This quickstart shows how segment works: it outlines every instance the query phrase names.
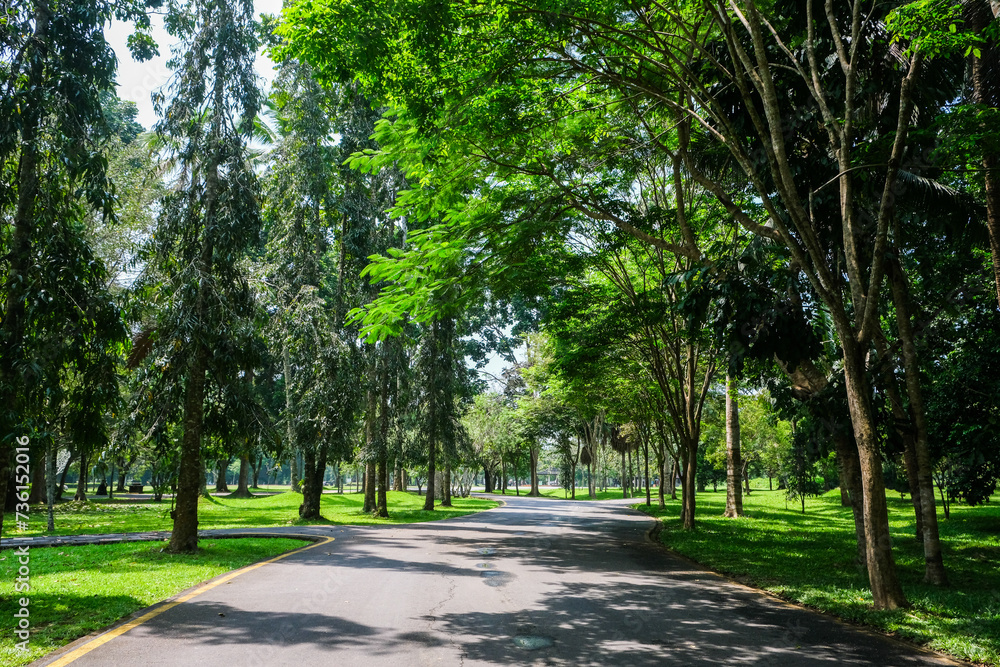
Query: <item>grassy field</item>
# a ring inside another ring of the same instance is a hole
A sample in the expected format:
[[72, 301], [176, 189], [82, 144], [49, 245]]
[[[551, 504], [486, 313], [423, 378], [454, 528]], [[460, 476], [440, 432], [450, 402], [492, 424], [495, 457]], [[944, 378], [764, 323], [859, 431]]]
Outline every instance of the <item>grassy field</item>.
[[[56, 535], [90, 534], [171, 530], [172, 524], [169, 514], [171, 507], [169, 499], [159, 503], [99, 499], [83, 502], [62, 503], [55, 508]], [[362, 512], [363, 494], [323, 494], [321, 502], [321, 512], [326, 521], [307, 522], [311, 524], [392, 524], [428, 521], [464, 515], [495, 507], [497, 503], [489, 500], [470, 498], [454, 498], [452, 508], [438, 507], [432, 511], [422, 510], [424, 498], [408, 492], [388, 492], [390, 518], [386, 519], [375, 518]], [[199, 528], [245, 528], [299, 525], [298, 508], [302, 501], [301, 494], [286, 493], [243, 499], [222, 497], [202, 498], [199, 503]], [[28, 530], [23, 532], [8, 532], [7, 536], [24, 535], [45, 535], [46, 522], [44, 508], [38, 507], [32, 511]], [[5, 526], [13, 526], [13, 514], [5, 515]]]
[[[596, 494], [596, 498], [590, 498], [587, 486], [577, 487], [575, 491], [575, 500], [590, 500], [594, 499], [599, 500], [620, 499], [623, 497], [621, 488], [609, 488], [605, 491], [598, 490]], [[562, 499], [569, 499], [567, 491], [560, 488], [544, 488], [540, 490], [543, 496], [548, 497]]]
[[850, 509], [840, 506], [839, 490], [806, 501], [806, 514], [802, 514], [797, 500], [786, 503], [784, 491], [766, 491], [766, 486], [744, 497], [745, 518], [727, 520], [721, 516], [725, 506], [725, 490], [697, 494], [696, 531], [682, 530], [677, 500], [660, 511], [654, 495], [653, 507], [637, 506], [662, 520], [661, 539], [668, 547], [713, 569], [791, 600], [922, 643], [960, 658], [1000, 666], [1000, 506], [993, 504], [979, 507], [953, 506], [948, 521], [939, 509], [939, 524], [950, 588], [939, 588], [923, 584], [923, 547], [915, 541], [913, 505], [892, 493], [888, 499], [894, 553], [899, 575], [913, 608], [889, 612], [874, 611], [865, 571], [856, 565], [853, 521]]
[[[621, 488], [609, 488], [605, 491], [597, 491], [596, 498], [590, 498], [588, 492], [588, 488], [585, 486], [581, 487], [577, 487], [575, 500], [601, 500], [620, 499], [623, 497]], [[561, 488], [549, 487], [541, 487], [540, 492], [542, 497], [561, 499], [570, 499], [567, 491]], [[516, 496], [514, 488], [508, 488], [507, 493], [502, 495], [498, 490], [490, 494], [500, 497], [509, 496]], [[526, 496], [530, 490], [530, 486], [520, 488], [520, 496]], [[656, 499], [656, 491], [654, 486], [652, 498]], [[644, 491], [641, 499], [645, 498]]]
[[[170, 597], [198, 583], [224, 573], [305, 545], [305, 541], [288, 539], [240, 539], [202, 540], [200, 551], [197, 555], [172, 555], [162, 552], [163, 543], [153, 542], [66, 547], [36, 548], [30, 549], [30, 611], [31, 633], [27, 653], [16, 649], [12, 623], [15, 606], [14, 597], [0, 596], [0, 615], [4, 631], [0, 638], [0, 664], [12, 667], [26, 664], [78, 638], [99, 630], [138, 610]], [[19, 562], [11, 549], [0, 552], [0, 581], [13, 582], [17, 572]]]

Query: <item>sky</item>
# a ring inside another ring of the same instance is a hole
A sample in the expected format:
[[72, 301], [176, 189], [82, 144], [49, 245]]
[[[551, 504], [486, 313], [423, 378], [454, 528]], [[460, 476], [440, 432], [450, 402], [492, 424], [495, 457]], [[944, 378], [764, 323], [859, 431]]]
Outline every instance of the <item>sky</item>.
[[[126, 46], [126, 39], [132, 31], [131, 25], [115, 22], [105, 29], [105, 36], [117, 55], [118, 61], [118, 94], [121, 99], [136, 102], [139, 112], [137, 119], [146, 129], [150, 129], [157, 119], [152, 107], [151, 94], [169, 80], [171, 74], [166, 64], [170, 56], [173, 39], [163, 28], [162, 16], [153, 14], [152, 18], [153, 28], [152, 34], [159, 47], [160, 56], [142, 63], [133, 60]], [[258, 74], [263, 78], [266, 92], [273, 78], [273, 63], [261, 52], [255, 63]], [[279, 14], [282, 6], [282, 0], [255, 0], [255, 14]]]

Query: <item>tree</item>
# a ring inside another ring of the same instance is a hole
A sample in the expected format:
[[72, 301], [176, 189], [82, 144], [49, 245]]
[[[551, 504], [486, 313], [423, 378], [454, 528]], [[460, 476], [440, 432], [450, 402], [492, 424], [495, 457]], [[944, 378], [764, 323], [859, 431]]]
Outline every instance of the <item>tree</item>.
[[154, 100], [160, 119], [156, 128], [176, 160], [176, 179], [171, 192], [163, 200], [149, 254], [150, 269], [141, 287], [156, 306], [151, 379], [155, 383], [159, 400], [182, 403], [182, 435], [179, 476], [170, 549], [178, 553], [197, 550], [197, 502], [204, 480], [201, 451], [209, 387], [219, 390], [248, 383], [247, 369], [254, 366], [243, 354], [252, 335], [255, 307], [242, 258], [260, 242], [260, 211], [257, 179], [249, 164], [247, 144], [262, 100], [252, 65], [258, 44], [252, 1], [214, 2], [194, 0], [184, 5], [171, 4], [165, 21], [168, 31], [181, 42], [170, 63], [175, 72], [168, 87], [170, 98], [159, 92]]
[[[604, 127], [588, 124], [595, 109], [610, 109], [630, 119], [617, 127], [642, 129], [644, 145], [684, 181], [698, 183], [743, 231], [780, 249], [792, 273], [801, 276], [833, 325], [852, 430], [837, 440], [856, 451], [867, 567], [876, 608], [905, 607], [888, 537], [877, 411], [866, 362], [892, 322], [907, 347], [906, 302], [892, 297], [893, 318], [883, 320], [894, 275], [893, 256], [912, 247], [912, 228], [892, 223], [908, 204], [900, 196], [902, 182], [918, 180], [906, 168], [913, 131], [956, 96], [953, 86], [921, 86], [928, 72], [943, 81], [956, 43], [931, 37], [949, 34], [947, 21], [897, 21], [892, 2], [870, 10], [859, 3], [820, 9], [817, 2], [769, 4], [719, 1], [639, 8], [614, 3], [500, 3], [486, 8], [459, 3], [427, 3], [419, 9], [384, 0], [361, 12], [349, 3], [301, 4], [289, 12], [286, 27], [292, 43], [329, 77], [354, 76], [376, 96], [400, 109], [395, 131], [420, 158], [420, 177], [435, 185], [409, 198], [409, 205], [449, 212], [457, 233], [446, 242], [476, 237], [476, 217], [495, 210], [481, 194], [506, 187], [510, 173], [547, 181], [564, 194], [562, 209], [588, 210], [645, 244], [689, 258], [693, 268], [710, 272], [718, 255], [689, 242], [683, 218], [670, 225], [649, 206], [623, 214], [624, 187], [612, 192], [560, 130], [572, 124], [610, 161], [634, 154], [613, 143]], [[540, 223], [534, 236], [501, 217], [503, 232], [478, 246], [492, 250], [549, 232], [554, 228]], [[924, 540], [927, 579], [941, 583], [946, 579], [933, 529]], [[903, 349], [908, 405], [920, 423], [915, 365]], [[477, 191], [476, 206], [461, 210], [468, 191]], [[927, 461], [923, 436], [915, 439], [919, 460]], [[691, 458], [690, 433], [676, 433]], [[921, 466], [921, 498], [926, 495], [928, 471]], [[400, 284], [434, 286], [431, 276]], [[786, 365], [790, 375], [811, 375], [795, 364]], [[538, 205], [519, 221], [538, 222]], [[460, 173], [480, 175], [477, 182], [452, 177]], [[419, 258], [434, 257], [435, 249], [426, 245]], [[921, 511], [934, 522], [930, 502]], [[912, 3], [934, 9], [941, 3]]]
[[85, 239], [85, 221], [92, 212], [113, 220], [114, 189], [107, 177], [103, 143], [113, 133], [101, 99], [114, 88], [115, 57], [102, 33], [102, 26], [112, 18], [137, 25], [129, 42], [137, 59], [149, 58], [156, 48], [148, 34], [147, 2], [46, 2], [39, 0], [6, 7], [0, 34], [0, 69], [5, 83], [0, 94], [0, 160], [6, 166], [0, 184], [0, 216], [4, 221], [0, 250], [5, 257], [0, 282], [3, 310], [0, 320], [0, 403], [0, 498], [7, 499], [11, 457], [16, 439], [36, 434], [42, 445], [46, 406], [54, 392], [66, 397], [65, 374], [79, 378], [76, 409], [70, 425], [88, 446], [107, 440], [102, 413], [118, 399], [117, 380], [113, 372], [114, 348], [123, 346], [125, 332], [107, 289], [107, 271]]
[[743, 515], [742, 490], [741, 480], [743, 469], [743, 463], [741, 453], [740, 421], [737, 384], [733, 378], [727, 375], [726, 380], [725, 418], [726, 426], [727, 493], [726, 508], [723, 516], [730, 517], [738, 517]]

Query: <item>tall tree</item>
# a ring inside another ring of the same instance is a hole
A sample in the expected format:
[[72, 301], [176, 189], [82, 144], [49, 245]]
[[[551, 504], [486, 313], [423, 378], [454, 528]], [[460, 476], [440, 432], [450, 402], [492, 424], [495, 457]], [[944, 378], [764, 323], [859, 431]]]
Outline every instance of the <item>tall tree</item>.
[[38, 0], [5, 6], [0, 35], [0, 161], [4, 166], [0, 182], [0, 250], [5, 258], [0, 273], [0, 342], [4, 350], [0, 363], [0, 498], [6, 498], [15, 441], [43, 428], [45, 404], [53, 392], [61, 393], [64, 369], [80, 376], [83, 395], [74, 422], [84, 439], [106, 439], [102, 413], [117, 399], [117, 381], [109, 348], [122, 345], [125, 330], [106, 290], [107, 272], [84, 238], [85, 222], [91, 211], [113, 220], [114, 190], [107, 177], [103, 143], [112, 133], [101, 99], [115, 88], [116, 57], [103, 35], [104, 24], [113, 19], [135, 24], [138, 30], [130, 40], [134, 56], [144, 60], [155, 53], [145, 9], [156, 2], [89, 2]]
[[150, 250], [148, 279], [142, 286], [157, 307], [153, 360], [163, 392], [160, 399], [180, 402], [182, 432], [180, 468], [170, 549], [178, 553], [197, 550], [197, 505], [204, 478], [201, 447], [209, 388], [250, 382], [243, 353], [252, 335], [255, 306], [243, 259], [260, 243], [261, 217], [258, 181], [248, 161], [248, 144], [262, 100], [253, 63], [259, 45], [251, 0], [195, 0], [170, 3], [164, 25], [179, 42], [170, 63], [174, 73], [165, 93], [156, 93], [154, 102], [160, 118], [156, 128], [176, 163], [172, 192], [164, 198]]

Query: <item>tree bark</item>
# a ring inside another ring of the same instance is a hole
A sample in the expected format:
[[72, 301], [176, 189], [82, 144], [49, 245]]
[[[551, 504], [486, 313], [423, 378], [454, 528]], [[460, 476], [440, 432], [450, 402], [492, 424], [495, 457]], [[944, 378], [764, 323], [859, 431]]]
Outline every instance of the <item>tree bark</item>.
[[532, 445], [529, 449], [530, 462], [531, 472], [530, 470], [531, 479], [531, 489], [528, 495], [534, 497], [540, 496], [538, 473], [538, 464], [541, 447]]
[[201, 454], [201, 443], [208, 350], [199, 341], [191, 341], [197, 347], [192, 358], [185, 395], [184, 418], [184, 432], [181, 445], [181, 458], [175, 507], [172, 511], [173, 525], [169, 549], [173, 553], [193, 552], [198, 548], [198, 526], [197, 505], [205, 480]]
[[87, 501], [86, 491], [87, 493], [87, 481], [89, 462], [89, 456], [81, 453], [80, 460], [80, 473], [78, 478], [77, 489], [73, 499], [76, 501]]
[[742, 516], [743, 512], [741, 482], [740, 478], [742, 470], [739, 412], [736, 380], [727, 374], [726, 381], [726, 434], [727, 456], [727, 496], [724, 516], [731, 518]]
[[646, 505], [651, 507], [651, 489], [649, 467], [649, 449], [648, 438], [643, 440], [644, 458], [644, 476], [646, 495]]
[[227, 479], [228, 468], [230, 461], [228, 457], [217, 460], [217, 476], [215, 488], [215, 493], [228, 493], [230, 490], [228, 486]]
[[435, 483], [434, 478], [436, 471], [436, 443], [432, 437], [429, 444], [428, 459], [428, 478], [427, 489], [425, 497], [424, 510], [430, 511], [434, 509], [434, 496], [435, 490], [434, 485]]
[[626, 451], [623, 447], [620, 452], [621, 460], [621, 483], [623, 495], [623, 498], [629, 498], [630, 496], [628, 486], [628, 470], [626, 464]]
[[56, 446], [53, 441], [46, 449], [45, 463], [46, 475], [47, 524], [47, 531], [52, 533], [55, 529], [54, 520], [54, 512], [56, 477]]
[[666, 457], [661, 454], [658, 458], [659, 484], [658, 487], [658, 505], [661, 509], [665, 507], [665, 486], [667, 475], [667, 464]]
[[[986, 220], [990, 244], [993, 272], [998, 304], [1000, 304], [1000, 159], [996, 153], [986, 151], [982, 157], [985, 196], [987, 209]], [[995, 72], [990, 72], [989, 63], [994, 62], [996, 46], [993, 40], [989, 40], [979, 45], [981, 57], [970, 54], [972, 90], [974, 103], [988, 107], [995, 107], [997, 103], [998, 91]], [[979, 36], [995, 18], [996, 11], [989, 0], [977, 0], [963, 3], [970, 30]], [[983, 131], [995, 131], [995, 128], [983, 127]]]
[[394, 469], [394, 480], [393, 489], [398, 492], [402, 492], [406, 491], [404, 480], [404, 470], [401, 462], [397, 459]]
[[389, 516], [387, 507], [388, 467], [384, 451], [379, 457], [376, 465], [377, 485], [377, 516], [385, 518]]
[[259, 475], [262, 462], [260, 458], [255, 454], [250, 460], [251, 466], [251, 477], [252, 489], [259, 489]]
[[696, 460], [697, 454], [698, 442], [689, 440], [682, 445], [686, 447], [686, 460], [684, 464], [682, 488], [682, 524], [684, 529], [691, 529], [695, 528]]
[[[29, 98], [20, 110], [22, 123], [17, 181], [17, 203], [11, 226], [9, 252], [5, 258], [8, 264], [4, 289], [6, 296], [4, 315], [0, 320], [4, 350], [0, 357], [0, 421], [0, 499], [6, 499], [13, 474], [12, 467], [17, 431], [21, 430], [23, 383], [16, 365], [22, 356], [27, 324], [24, 287], [29, 283], [26, 275], [31, 264], [31, 241], [35, 224], [35, 208], [40, 183], [39, 174], [37, 136], [44, 110], [39, 101], [33, 103]], [[34, 33], [25, 48], [27, 61], [31, 63], [27, 72], [27, 90], [38, 90], [43, 86], [44, 66], [49, 48], [48, 32], [50, 21], [48, 3], [36, 1]], [[3, 528], [3, 512], [0, 512], [0, 535]]]
[[844, 371], [848, 402], [859, 456], [863, 496], [864, 520], [866, 535], [866, 562], [875, 609], [894, 609], [909, 606], [897, 575], [892, 551], [877, 429], [869, 398], [862, 351], [849, 330], [841, 336], [844, 359]]
[[46, 497], [46, 469], [44, 465], [33, 465], [31, 472], [32, 474], [31, 487], [28, 500], [28, 504], [38, 504], [44, 502]]
[[442, 490], [442, 499], [441, 506], [450, 507], [452, 506], [451, 490], [451, 466], [450, 461], [446, 461], [444, 471], [442, 482], [443, 487]]
[[832, 436], [838, 458], [840, 470], [842, 494], [846, 490], [849, 505], [852, 509], [854, 522], [857, 548], [856, 561], [859, 565], [865, 565], [867, 557], [864, 517], [864, 509], [860, 467], [857, 448], [851, 433], [835, 427]]
[[250, 463], [248, 456], [244, 454], [240, 458], [240, 465], [238, 483], [238, 488], [230, 497], [245, 498], [249, 498], [253, 497], [249, 489]]
[[290, 361], [290, 352], [287, 342], [283, 344], [282, 351], [283, 370], [285, 383], [285, 409], [286, 431], [286, 451], [290, 453], [290, 492], [300, 492], [299, 475], [297, 455], [298, 451], [295, 436], [293, 413], [294, 405], [292, 381], [293, 383], [292, 369]]
[[889, 278], [896, 309], [896, 320], [903, 352], [905, 383], [915, 430], [914, 446], [916, 458], [917, 480], [920, 493], [920, 510], [923, 520], [923, 539], [925, 562], [925, 582], [936, 585], [947, 585], [948, 581], [943, 562], [943, 557], [940, 543], [932, 478], [933, 470], [928, 444], [928, 430], [919, 374], [919, 365], [910, 316], [909, 291], [905, 275], [894, 257], [890, 264]]
[[365, 464], [365, 477], [364, 500], [363, 511], [366, 513], [372, 513], [377, 511], [377, 471], [375, 461], [370, 461]]

